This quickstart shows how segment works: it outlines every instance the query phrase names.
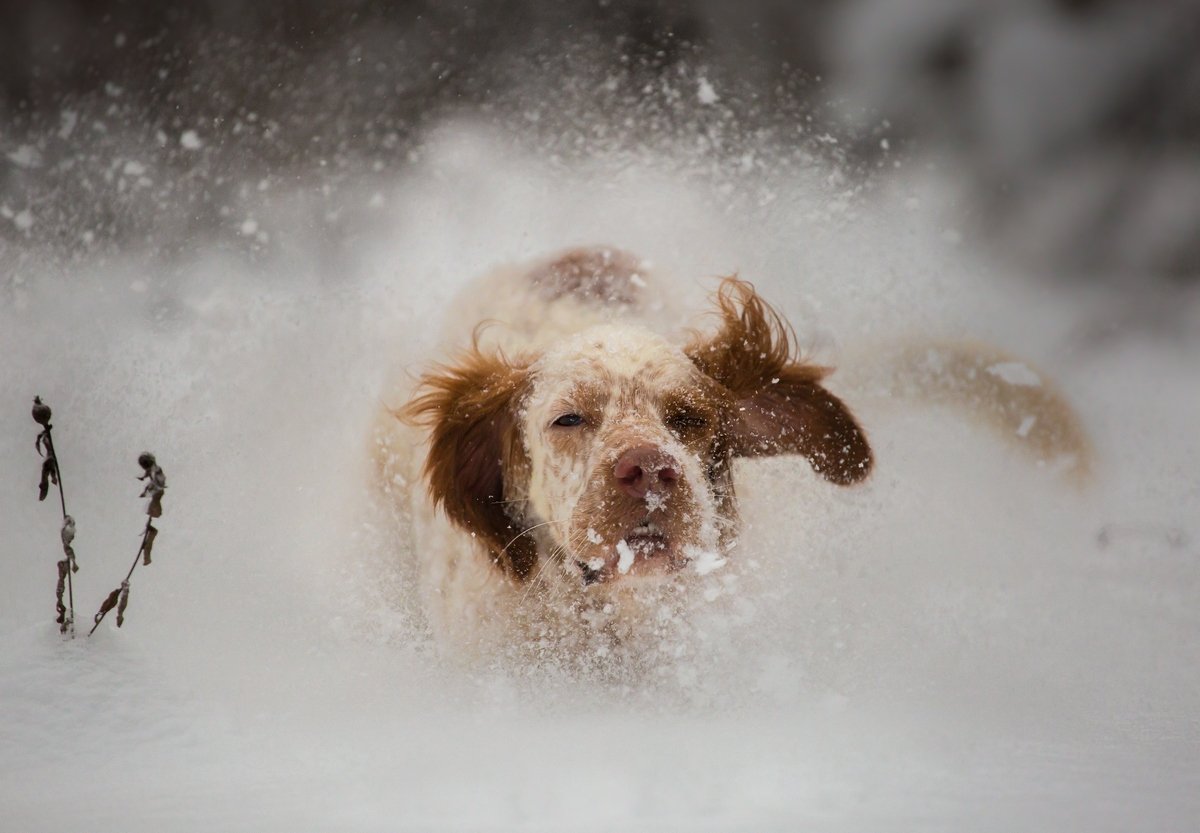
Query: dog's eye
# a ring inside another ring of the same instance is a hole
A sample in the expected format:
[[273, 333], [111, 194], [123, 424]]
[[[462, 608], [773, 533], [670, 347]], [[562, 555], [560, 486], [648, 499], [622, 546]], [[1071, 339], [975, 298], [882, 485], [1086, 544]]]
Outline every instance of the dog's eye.
[[675, 413], [668, 416], [665, 421], [668, 427], [675, 431], [680, 432], [702, 428], [707, 425], [707, 420], [701, 415], [694, 412], [685, 411], [683, 412]]
[[553, 425], [563, 427], [573, 427], [582, 424], [584, 420], [581, 415], [573, 413], [569, 413], [558, 417], [553, 423]]

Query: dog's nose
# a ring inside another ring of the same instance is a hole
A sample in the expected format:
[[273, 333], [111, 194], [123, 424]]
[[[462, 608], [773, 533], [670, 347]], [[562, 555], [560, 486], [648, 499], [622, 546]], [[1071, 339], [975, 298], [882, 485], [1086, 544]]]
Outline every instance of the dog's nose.
[[636, 498], [644, 498], [651, 490], [665, 490], [671, 488], [679, 478], [678, 464], [671, 456], [660, 449], [652, 446], [640, 446], [625, 451], [619, 457], [614, 468], [614, 476], [621, 490]]

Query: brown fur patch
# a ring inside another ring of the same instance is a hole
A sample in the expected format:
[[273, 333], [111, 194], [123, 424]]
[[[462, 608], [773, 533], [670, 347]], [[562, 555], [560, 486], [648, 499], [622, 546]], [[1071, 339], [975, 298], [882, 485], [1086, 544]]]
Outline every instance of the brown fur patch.
[[[1061, 465], [1066, 473], [1080, 486], [1088, 481], [1094, 455], [1088, 435], [1077, 413], [1049, 378], [1029, 362], [1015, 357], [995, 347], [967, 342], [929, 342], [905, 345], [892, 358], [895, 393], [924, 402], [950, 406], [967, 411], [1010, 443], [1032, 455], [1040, 463]], [[1005, 369], [1016, 370], [1016, 382], [1006, 378]]]
[[498, 566], [517, 579], [528, 577], [537, 560], [535, 541], [524, 535], [522, 525], [506, 501], [517, 473], [526, 466], [516, 413], [528, 383], [526, 367], [509, 363], [502, 355], [487, 355], [473, 347], [453, 365], [440, 367], [422, 377], [419, 394], [397, 416], [430, 429], [430, 447], [424, 470], [435, 505], [440, 505], [452, 521], [479, 537]]
[[817, 472], [833, 483], [847, 485], [864, 479], [874, 465], [867, 437], [845, 404], [820, 384], [829, 370], [801, 361], [794, 347], [794, 336], [779, 314], [759, 297], [751, 284], [733, 277], [724, 280], [715, 298], [722, 325], [713, 337], [696, 337], [685, 351], [697, 367], [731, 392], [735, 401], [735, 418], [727, 428], [730, 451], [737, 457], [799, 452], [808, 459]]

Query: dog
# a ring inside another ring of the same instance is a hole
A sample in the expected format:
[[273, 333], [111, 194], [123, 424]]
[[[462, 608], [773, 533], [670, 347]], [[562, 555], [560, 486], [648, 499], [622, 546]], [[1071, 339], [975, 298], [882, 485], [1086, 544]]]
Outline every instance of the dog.
[[[875, 465], [871, 442], [850, 407], [826, 385], [831, 370], [802, 358], [788, 324], [749, 283], [733, 276], [722, 280], [714, 297], [715, 327], [672, 339], [665, 283], [648, 264], [617, 248], [570, 249], [531, 264], [499, 270], [470, 288], [455, 319], [479, 323], [467, 347], [423, 374], [405, 403], [386, 407], [374, 436], [376, 465], [387, 500], [410, 509], [413, 562], [426, 616], [440, 644], [468, 654], [490, 656], [518, 645], [525, 653], [589, 650], [601, 654], [637, 638], [686, 604], [699, 580], [725, 566], [737, 541], [739, 518], [733, 472], [735, 459], [780, 455], [801, 457], [830, 488], [849, 488], [868, 480]], [[1002, 354], [949, 348], [925, 378], [927, 389], [953, 401], [980, 402], [980, 384], [1007, 383], [986, 371]], [[1059, 400], [1052, 392], [1025, 407], [1054, 415]], [[906, 366], [922, 367], [934, 353], [913, 350]], [[1020, 409], [991, 408], [1002, 417], [1021, 418]], [[985, 400], [1005, 400], [1006, 391], [987, 390]], [[1054, 429], [1055, 419], [1044, 419], [1036, 434]], [[1028, 398], [1033, 386], [1008, 385]], [[1048, 445], [1071, 445], [1055, 435]]]

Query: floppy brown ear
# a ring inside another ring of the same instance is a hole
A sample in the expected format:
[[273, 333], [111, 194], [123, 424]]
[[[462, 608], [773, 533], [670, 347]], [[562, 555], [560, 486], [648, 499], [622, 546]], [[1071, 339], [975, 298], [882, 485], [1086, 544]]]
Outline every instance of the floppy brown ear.
[[722, 324], [715, 336], [695, 339], [686, 352], [699, 369], [730, 391], [735, 402], [726, 432], [730, 450], [736, 456], [759, 456], [796, 453], [804, 455], [819, 474], [835, 484], [848, 485], [864, 479], [872, 469], [873, 457], [866, 435], [844, 403], [820, 384], [829, 370], [802, 362], [794, 351], [792, 334], [779, 315], [759, 297], [750, 283], [734, 278], [724, 280], [715, 298]]
[[424, 470], [432, 500], [443, 508], [450, 520], [482, 540], [497, 566], [517, 578], [526, 578], [536, 562], [535, 544], [527, 537], [521, 538], [519, 521], [510, 516], [508, 483], [523, 451], [516, 411], [526, 388], [526, 368], [509, 363], [502, 355], [486, 355], [473, 347], [456, 365], [439, 367], [422, 378], [418, 394], [398, 415], [403, 419], [430, 428], [430, 447]]

